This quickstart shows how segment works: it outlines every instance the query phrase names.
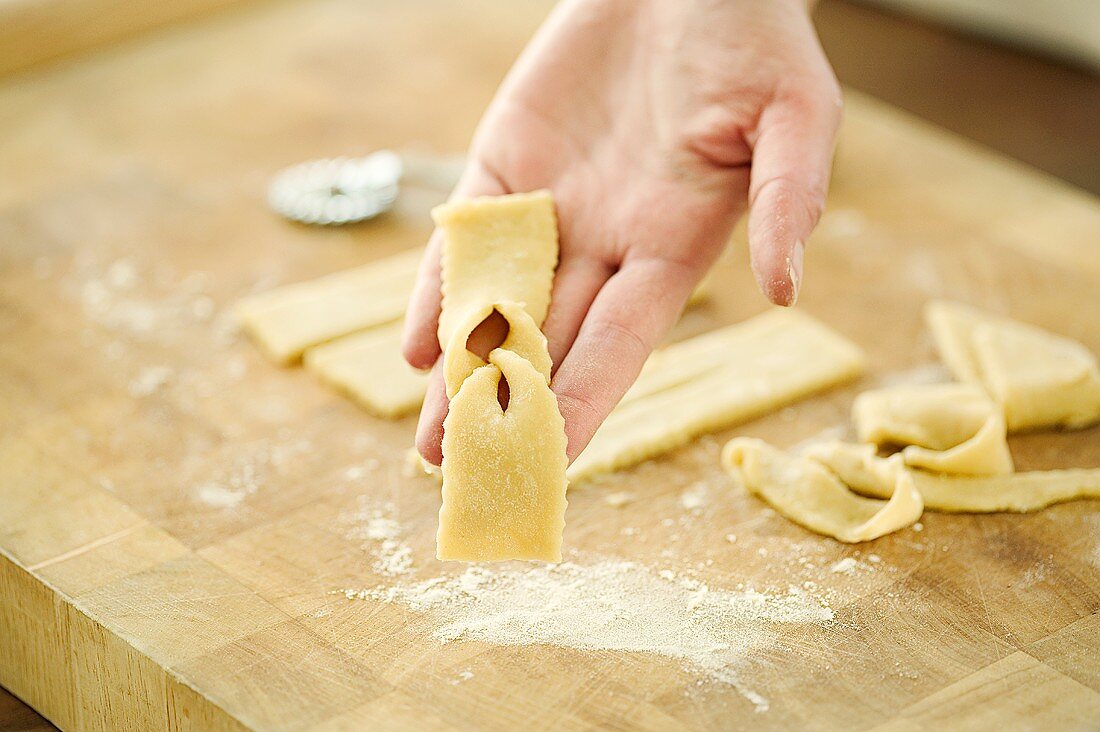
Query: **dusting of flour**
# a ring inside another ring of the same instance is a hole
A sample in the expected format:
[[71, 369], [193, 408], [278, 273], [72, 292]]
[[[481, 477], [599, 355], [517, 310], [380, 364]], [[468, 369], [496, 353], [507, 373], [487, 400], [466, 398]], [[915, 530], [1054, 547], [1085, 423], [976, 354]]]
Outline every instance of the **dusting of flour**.
[[462, 574], [369, 589], [341, 591], [350, 599], [367, 599], [400, 604], [431, 615], [439, 623], [433, 635], [443, 643], [468, 640], [504, 645], [545, 644], [577, 649], [647, 653], [676, 659], [692, 671], [734, 686], [761, 711], [767, 711], [767, 700], [742, 684], [743, 671], [752, 651], [773, 642], [779, 624], [825, 624], [835, 617], [828, 605], [793, 586], [786, 594], [765, 594], [752, 589], [732, 590], [712, 588], [695, 579], [682, 577], [668, 569], [656, 572], [639, 563], [617, 560], [602, 560], [587, 564], [567, 562], [561, 564], [507, 569], [470, 566]]
[[348, 539], [364, 541], [363, 548], [369, 550], [375, 557], [374, 570], [381, 575], [393, 577], [410, 573], [413, 568], [412, 548], [402, 540], [403, 529], [394, 516], [396, 509], [392, 502], [376, 507], [371, 505], [369, 497], [360, 495], [357, 509], [340, 515], [339, 522], [347, 528], [345, 535]]

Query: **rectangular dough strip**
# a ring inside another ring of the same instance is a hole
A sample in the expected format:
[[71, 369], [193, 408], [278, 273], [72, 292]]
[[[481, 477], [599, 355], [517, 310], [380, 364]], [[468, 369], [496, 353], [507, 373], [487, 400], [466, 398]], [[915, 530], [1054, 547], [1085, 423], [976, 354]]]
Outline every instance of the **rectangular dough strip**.
[[[558, 233], [553, 200], [548, 191], [454, 201], [432, 211], [444, 237], [442, 256], [442, 309], [439, 332], [444, 354], [444, 374], [451, 400], [442, 438], [442, 497], [437, 538], [437, 557], [442, 560], [483, 561], [518, 559], [560, 561], [566, 502], [566, 437], [556, 398], [549, 388], [550, 359], [540, 326], [546, 316], [558, 253]], [[487, 364], [466, 349], [467, 336], [494, 308], [509, 321], [509, 331], [502, 344], [490, 353]], [[505, 408], [498, 401], [498, 384], [503, 377], [509, 385], [509, 400]]]
[[[611, 413], [590, 444], [569, 469], [570, 482], [625, 468], [683, 445], [702, 434], [727, 428], [773, 411], [799, 399], [857, 377], [864, 368], [864, 355], [856, 345], [811, 317], [795, 310], [774, 310], [739, 324], [664, 349], [642, 387]], [[678, 373], [691, 374], [686, 380], [676, 379]]]
[[402, 322], [398, 321], [352, 334], [306, 350], [303, 358], [305, 368], [376, 416], [391, 419], [403, 417], [419, 409], [425, 394], [428, 376], [411, 368], [404, 360], [400, 349]]
[[413, 249], [362, 266], [250, 296], [238, 302], [236, 312], [241, 325], [278, 364], [288, 364], [298, 360], [306, 349], [351, 333], [400, 319], [405, 313], [423, 250]]

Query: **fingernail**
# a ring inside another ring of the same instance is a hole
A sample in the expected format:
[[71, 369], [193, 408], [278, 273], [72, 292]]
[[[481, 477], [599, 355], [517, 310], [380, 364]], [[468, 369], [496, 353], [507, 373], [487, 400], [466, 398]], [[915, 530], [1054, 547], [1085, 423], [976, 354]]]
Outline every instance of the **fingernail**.
[[803, 274], [804, 244], [802, 241], [797, 241], [792, 248], [791, 254], [788, 260], [788, 276], [790, 281], [791, 291], [789, 305], [793, 306], [797, 301], [802, 281]]

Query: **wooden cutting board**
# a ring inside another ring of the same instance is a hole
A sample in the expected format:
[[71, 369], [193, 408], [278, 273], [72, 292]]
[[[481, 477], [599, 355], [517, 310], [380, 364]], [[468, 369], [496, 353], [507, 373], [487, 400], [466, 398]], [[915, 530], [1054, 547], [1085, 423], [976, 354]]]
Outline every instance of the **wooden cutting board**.
[[[332, 271], [423, 243], [436, 193], [409, 190], [395, 213], [375, 222], [331, 231], [287, 224], [265, 210], [264, 185], [280, 166], [313, 157], [392, 148], [442, 154], [461, 150], [497, 82], [547, 9], [547, 3], [320, 0], [262, 5], [133, 41], [81, 61], [0, 81], [0, 682], [63, 728], [485, 728], [561, 727], [736, 728], [982, 726], [1095, 727], [1100, 709], [1100, 503], [1077, 502], [1030, 515], [924, 516], [923, 526], [854, 548], [808, 534], [739, 491], [715, 469], [717, 441], [734, 434], [758, 435], [783, 446], [845, 429], [852, 396], [871, 385], [941, 375], [919, 312], [930, 297], [956, 298], [1051, 328], [1100, 351], [1100, 206], [1095, 199], [850, 93], [829, 207], [808, 254], [802, 307], [866, 347], [872, 367], [863, 381], [694, 445], [601, 484], [571, 491], [565, 540], [578, 564], [598, 555], [694, 573], [715, 589], [747, 585], [772, 593], [811, 585], [826, 596], [837, 620], [825, 628], [786, 627], [754, 657], [748, 682], [767, 705], [659, 655], [435, 641], [433, 615], [372, 600], [349, 600], [338, 591], [388, 581], [348, 517], [386, 503], [411, 548], [414, 579], [460, 572], [432, 558], [438, 488], [402, 467], [415, 423], [376, 421], [299, 370], [274, 368], [230, 326], [228, 308], [243, 293]], [[739, 235], [715, 278], [710, 302], [687, 315], [672, 335], [679, 339], [762, 311]], [[1010, 441], [1020, 469], [1100, 466], [1100, 428], [1073, 433], [1024, 435]], [[680, 496], [701, 486], [708, 500], [689, 513]], [[605, 493], [626, 488], [635, 500], [613, 508]], [[863, 567], [852, 575], [828, 569], [849, 556]]]

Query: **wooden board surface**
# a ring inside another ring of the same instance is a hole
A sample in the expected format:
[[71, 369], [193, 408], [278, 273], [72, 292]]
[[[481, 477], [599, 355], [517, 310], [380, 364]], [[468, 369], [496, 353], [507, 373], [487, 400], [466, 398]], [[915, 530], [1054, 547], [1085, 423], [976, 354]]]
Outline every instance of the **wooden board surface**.
[[[997, 726], [1095, 727], [1100, 706], [1100, 505], [1083, 501], [1027, 516], [925, 516], [923, 526], [856, 548], [811, 536], [732, 487], [716, 468], [718, 440], [706, 440], [613, 480], [571, 491], [565, 540], [578, 563], [610, 556], [695, 574], [716, 589], [748, 584], [773, 593], [811, 581], [837, 614], [830, 626], [787, 629], [751, 657], [751, 688], [769, 703], [765, 713], [736, 687], [713, 682], [662, 656], [434, 640], [434, 616], [337, 592], [388, 581], [354, 523], [364, 509], [391, 503], [419, 579], [462, 571], [432, 559], [438, 490], [402, 468], [414, 423], [374, 420], [300, 371], [275, 368], [229, 326], [225, 313], [246, 292], [343, 268], [424, 242], [433, 194], [409, 194], [394, 214], [370, 224], [330, 231], [288, 225], [264, 210], [264, 183], [282, 165], [317, 156], [362, 153], [382, 146], [444, 154], [461, 150], [493, 88], [547, 8], [495, 0], [475, 3], [318, 1], [257, 6], [202, 25], [166, 31], [68, 67], [0, 84], [0, 530], [0, 682], [63, 728], [515, 728], [520, 726], [692, 728], [929, 726], [947, 721]], [[850, 95], [828, 212], [810, 247], [802, 306], [868, 349], [872, 371], [859, 383], [718, 436], [746, 433], [786, 445], [845, 427], [852, 396], [867, 386], [940, 373], [918, 311], [929, 297], [953, 297], [1050, 327], [1100, 351], [1100, 205], [1093, 198], [976, 149], [862, 97]], [[677, 325], [675, 339], [737, 321], [762, 310], [740, 237], [714, 280], [713, 299]], [[1067, 434], [1032, 434], [1010, 441], [1019, 469], [1100, 465], [1100, 429]], [[686, 511], [680, 494], [701, 484], [708, 499], [700, 511]], [[867, 568], [851, 575], [827, 569], [841, 557], [859, 558]], [[607, 505], [604, 494], [626, 487], [637, 497], [621, 509]]]
[[177, 0], [161, 3], [138, 0], [6, 0], [0, 4], [0, 74], [27, 69], [40, 64], [110, 44], [148, 29], [199, 16], [236, 4], [242, 0]]

